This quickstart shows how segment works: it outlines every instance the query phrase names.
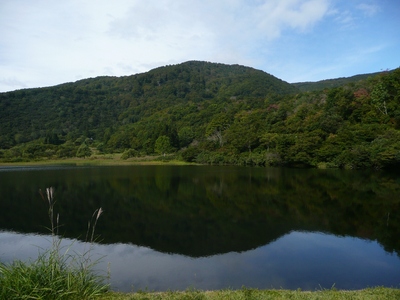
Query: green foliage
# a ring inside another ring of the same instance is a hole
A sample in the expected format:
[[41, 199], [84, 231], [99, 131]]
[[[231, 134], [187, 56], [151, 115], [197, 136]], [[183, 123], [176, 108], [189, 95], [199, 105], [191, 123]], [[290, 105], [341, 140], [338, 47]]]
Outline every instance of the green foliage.
[[235, 115], [234, 121], [227, 134], [227, 138], [231, 145], [239, 152], [249, 151], [250, 152], [259, 145], [259, 140], [261, 135], [264, 131], [263, 124], [265, 110], [257, 110], [255, 111], [243, 111]]
[[85, 143], [83, 143], [78, 149], [76, 153], [76, 157], [81, 157], [85, 158], [86, 157], [90, 157], [92, 154], [92, 152], [89, 146]]
[[170, 153], [172, 149], [169, 137], [164, 135], [162, 135], [156, 140], [155, 145], [155, 152], [159, 154], [161, 154]]
[[350, 83], [358, 82], [375, 76], [379, 74], [380, 73], [371, 73], [369, 74], [362, 74], [349, 77], [345, 78], [340, 78], [323, 80], [315, 82], [305, 82], [293, 83], [294, 86], [298, 88], [301, 92], [316, 91], [326, 89], [334, 88], [346, 85]]
[[195, 136], [195, 134], [192, 128], [193, 127], [187, 126], [183, 127], [178, 131], [178, 133], [179, 143], [181, 147], [185, 147], [189, 145], [193, 140]]
[[[101, 77], [61, 85], [49, 88], [24, 90], [0, 94], [0, 145], [2, 161], [26, 161], [38, 159], [73, 157], [88, 157], [93, 152], [120, 153], [132, 148], [140, 154], [150, 155], [176, 152], [180, 154], [183, 160], [210, 164], [301, 165], [315, 166], [322, 165], [362, 168], [370, 167], [379, 168], [392, 166], [398, 163], [396, 151], [398, 144], [386, 132], [396, 136], [400, 126], [400, 69], [376, 74], [369, 74], [323, 82], [290, 85], [264, 72], [241, 66], [192, 61], [183, 64], [161, 67], [142, 74], [119, 78]], [[125, 152], [124, 159], [136, 154]], [[306, 92], [298, 92], [294, 86], [300, 87]], [[253, 153], [258, 159], [248, 159]], [[35, 119], [27, 118], [35, 114]]]
[[181, 156], [184, 161], [189, 162], [195, 162], [196, 159], [201, 152], [201, 149], [197, 148], [199, 147], [192, 146], [193, 147], [188, 147], [188, 148], [182, 151]]
[[56, 157], [59, 158], [73, 157], [76, 155], [78, 148], [78, 147], [73, 144], [73, 143], [69, 141], [64, 144], [58, 147], [58, 149], [56, 153]]
[[223, 146], [225, 141], [224, 132], [230, 127], [231, 121], [229, 117], [226, 113], [221, 113], [214, 115], [214, 116], [207, 126], [205, 134], [208, 139], [214, 141], [221, 147]]
[[59, 145], [62, 144], [62, 141], [61, 141], [56, 133], [51, 133], [53, 134], [47, 134], [44, 140], [44, 143], [47, 144]]
[[137, 153], [139, 152], [133, 149], [129, 149], [125, 151], [124, 152], [121, 157], [121, 159], [125, 160], [133, 157], [139, 157], [140, 155], [140, 153]]

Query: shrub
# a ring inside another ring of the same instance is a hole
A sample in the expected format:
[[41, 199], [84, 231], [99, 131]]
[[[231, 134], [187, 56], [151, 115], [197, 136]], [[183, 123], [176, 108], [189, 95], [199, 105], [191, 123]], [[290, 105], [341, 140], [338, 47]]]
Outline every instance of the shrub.
[[125, 151], [124, 152], [121, 157], [121, 159], [125, 160], [132, 157], [138, 157], [140, 156], [139, 152], [134, 149], [129, 149]]

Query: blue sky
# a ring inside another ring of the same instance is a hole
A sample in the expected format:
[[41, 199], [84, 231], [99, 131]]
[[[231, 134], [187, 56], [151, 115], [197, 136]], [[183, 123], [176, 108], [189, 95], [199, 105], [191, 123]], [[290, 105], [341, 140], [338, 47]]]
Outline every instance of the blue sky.
[[26, 88], [50, 86], [86, 78], [106, 75], [121, 76], [145, 72], [156, 67], [193, 60], [199, 60], [248, 66], [262, 70], [288, 82], [311, 81], [355, 75], [400, 67], [400, 1], [396, 0], [148, 0], [66, 0], [62, 1], [44, 0], [1, 0], [0, 5], [0, 92]]

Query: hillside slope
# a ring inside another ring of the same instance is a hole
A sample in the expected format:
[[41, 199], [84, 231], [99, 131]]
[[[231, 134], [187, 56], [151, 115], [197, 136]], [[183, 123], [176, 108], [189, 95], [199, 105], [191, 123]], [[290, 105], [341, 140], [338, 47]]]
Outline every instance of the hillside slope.
[[377, 73], [372, 73], [355, 75], [350, 77], [345, 77], [330, 79], [322, 80], [314, 82], [302, 82], [292, 83], [292, 85], [298, 89], [303, 92], [315, 91], [324, 89], [329, 88], [334, 88], [342, 86], [351, 83], [355, 83], [376, 76], [380, 74], [380, 72], [375, 72]]
[[146, 73], [123, 77], [99, 77], [47, 88], [23, 90], [0, 94], [0, 160], [9, 162], [39, 159], [73, 157], [88, 157], [95, 153], [123, 153], [122, 158], [171, 153], [176, 158], [191, 162], [218, 164], [264, 165], [289, 165], [354, 168], [380, 168], [400, 165], [400, 69], [371, 76], [350, 78], [345, 84], [329, 88], [301, 92], [294, 86], [264, 72], [243, 66], [191, 61], [182, 64], [157, 68]]
[[179, 105], [198, 104], [207, 99], [231, 99], [239, 100], [245, 98], [263, 98], [273, 94], [286, 94], [296, 90], [291, 85], [268, 74], [251, 68], [235, 65], [228, 65], [191, 61], [182, 64], [157, 68], [146, 73], [123, 77], [98, 77], [46, 88], [28, 89], [0, 94], [0, 149], [9, 148], [18, 144], [27, 142], [41, 138], [50, 138], [55, 135], [59, 137], [68, 135], [72, 135], [76, 138], [82, 135], [95, 139], [102, 139], [106, 130], [137, 121], [156, 112]]

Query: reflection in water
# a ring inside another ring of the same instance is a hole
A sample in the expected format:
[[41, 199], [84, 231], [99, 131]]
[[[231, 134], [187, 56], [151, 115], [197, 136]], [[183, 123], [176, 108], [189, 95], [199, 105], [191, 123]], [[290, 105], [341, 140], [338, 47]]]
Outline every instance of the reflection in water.
[[[397, 256], [387, 254], [378, 243], [355, 238], [342, 238], [319, 233], [291, 232], [271, 244], [241, 253], [233, 252], [201, 258], [191, 258], [183, 255], [161, 253], [147, 248], [126, 244], [96, 245], [93, 249], [94, 258], [104, 257], [96, 267], [104, 272], [110, 263], [111, 278], [110, 283], [114, 290], [127, 291], [148, 289], [153, 291], [182, 290], [193, 288], [206, 290], [231, 288], [239, 289], [243, 286], [257, 288], [279, 288], [311, 290], [334, 287], [342, 289], [357, 289], [380, 285], [398, 287], [400, 275], [400, 261]], [[0, 251], [3, 262], [9, 262], [16, 258], [27, 260], [37, 255], [37, 247], [47, 248], [50, 244], [50, 239], [43, 236], [14, 234], [3, 232], [0, 236]], [[85, 248], [84, 243], [74, 242], [72, 250], [82, 254]], [[67, 247], [71, 246], [72, 240], [65, 240], [63, 244]]]
[[[50, 168], [0, 169], [0, 229], [6, 231], [0, 234], [0, 259], [4, 261], [36, 255], [38, 250], [30, 245], [43, 244], [43, 237], [29, 233], [45, 233], [48, 222], [46, 203], [41, 200], [37, 189], [55, 186], [57, 203], [55, 210], [60, 213], [63, 235], [72, 238], [85, 236], [87, 222], [95, 209], [101, 206], [105, 211], [98, 223], [97, 232], [101, 234], [101, 245], [96, 245], [96, 251], [111, 262], [113, 287], [124, 290], [143, 289], [158, 290], [196, 288], [207, 289], [248, 286], [262, 288], [276, 287], [311, 289], [332, 287], [352, 289], [378, 285], [396, 286], [400, 284], [399, 264], [400, 236], [399, 200], [400, 182], [396, 174], [329, 170], [297, 170], [273, 168], [134, 166], [130, 167]], [[21, 232], [29, 235], [12, 234], [7, 231]]]

